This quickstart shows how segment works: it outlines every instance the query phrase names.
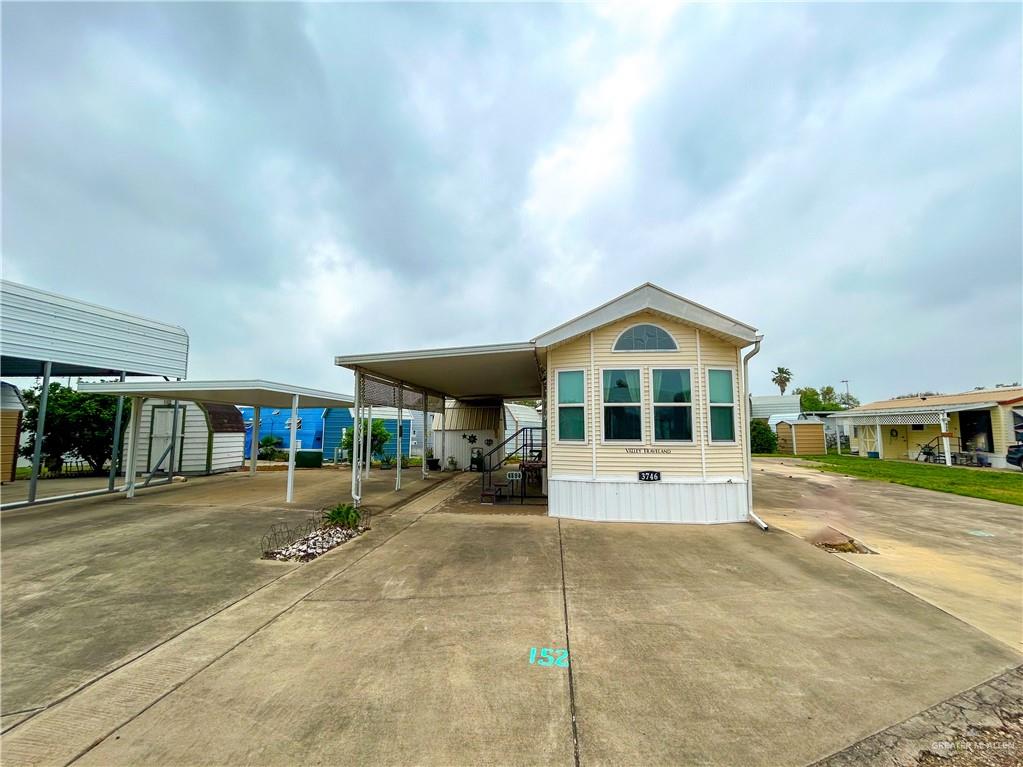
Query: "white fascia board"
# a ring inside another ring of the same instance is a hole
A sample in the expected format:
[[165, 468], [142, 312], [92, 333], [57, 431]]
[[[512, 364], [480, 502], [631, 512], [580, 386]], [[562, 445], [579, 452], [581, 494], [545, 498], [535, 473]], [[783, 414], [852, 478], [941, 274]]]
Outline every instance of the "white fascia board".
[[586, 333], [615, 321], [645, 310], [653, 310], [731, 338], [745, 346], [756, 341], [757, 329], [649, 283], [645, 284], [605, 304], [536, 337], [533, 341], [537, 347], [548, 347]]
[[[214, 401], [227, 403], [226, 397], [239, 396], [235, 401], [227, 404], [259, 404], [263, 406], [290, 406], [289, 398], [297, 394], [300, 399], [300, 407], [350, 407], [354, 402], [353, 396], [349, 395], [261, 380], [185, 381], [167, 381], [80, 383], [78, 388], [84, 392], [165, 398], [177, 397], [199, 401]], [[245, 402], [245, 393], [250, 393], [255, 400], [276, 399], [280, 404]]]
[[830, 417], [843, 418], [865, 418], [877, 416], [906, 415], [929, 413], [958, 412], [989, 409], [998, 405], [994, 402], [956, 405], [940, 405], [863, 410], [833, 411]]
[[534, 347], [532, 342], [514, 343], [401, 351], [358, 355], [340, 355], [335, 357], [335, 364], [339, 366], [353, 368], [374, 363], [429, 359], [440, 359], [449, 357], [470, 356], [510, 352], [532, 351]]

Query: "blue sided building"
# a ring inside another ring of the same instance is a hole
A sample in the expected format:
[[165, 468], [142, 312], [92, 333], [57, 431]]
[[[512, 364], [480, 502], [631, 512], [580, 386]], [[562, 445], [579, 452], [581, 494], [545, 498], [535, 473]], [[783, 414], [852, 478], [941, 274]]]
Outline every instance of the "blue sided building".
[[[298, 447], [304, 449], [321, 449], [323, 444], [323, 408], [299, 408], [298, 413], [298, 421], [296, 439]], [[277, 437], [279, 447], [286, 450], [290, 448], [290, 409], [281, 409], [262, 407], [260, 411], [260, 440], [270, 435]], [[245, 457], [249, 458], [251, 454], [253, 407], [239, 406], [246, 427], [245, 440]]]
[[[324, 462], [333, 462], [340, 452], [343, 431], [353, 429], [354, 420], [352, 408], [327, 408], [322, 411], [322, 449]], [[422, 430], [422, 414], [404, 410], [402, 414], [402, 456], [421, 455], [421, 445], [419, 434]], [[384, 449], [385, 456], [393, 457], [397, 456], [397, 409], [389, 407], [374, 407], [373, 412], [373, 422], [383, 421], [385, 427], [391, 435]]]

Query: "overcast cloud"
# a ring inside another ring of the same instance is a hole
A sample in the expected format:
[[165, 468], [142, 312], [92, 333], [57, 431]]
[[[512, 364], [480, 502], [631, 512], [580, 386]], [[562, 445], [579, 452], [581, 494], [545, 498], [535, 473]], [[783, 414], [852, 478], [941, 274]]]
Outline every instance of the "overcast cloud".
[[1020, 5], [870, 5], [652, 6], [642, 13], [624, 6], [165, 4], [4, 4], [3, 8], [3, 269], [4, 277], [182, 325], [191, 335], [190, 378], [259, 377], [350, 392], [351, 375], [331, 364], [334, 354], [524, 340], [647, 280], [761, 328], [766, 342], [753, 367], [753, 393], [771, 393], [768, 369], [783, 364], [795, 372], [794, 386], [835, 384], [845, 377], [864, 401], [924, 389], [951, 391], [1020, 380], [1023, 342], [1021, 12]]

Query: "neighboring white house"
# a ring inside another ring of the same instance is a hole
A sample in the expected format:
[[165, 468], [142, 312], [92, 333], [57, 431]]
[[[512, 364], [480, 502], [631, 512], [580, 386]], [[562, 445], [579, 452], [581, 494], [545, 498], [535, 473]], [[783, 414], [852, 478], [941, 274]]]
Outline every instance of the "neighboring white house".
[[[239, 469], [244, 463], [245, 425], [240, 411], [234, 405], [194, 402], [179, 402], [175, 464], [175, 472], [190, 474], [209, 474]], [[173, 402], [161, 399], [146, 399], [142, 408], [139, 436], [138, 466], [147, 473], [159, 467], [164, 470], [168, 465], [167, 449], [171, 442]], [[126, 462], [126, 449], [123, 453]]]

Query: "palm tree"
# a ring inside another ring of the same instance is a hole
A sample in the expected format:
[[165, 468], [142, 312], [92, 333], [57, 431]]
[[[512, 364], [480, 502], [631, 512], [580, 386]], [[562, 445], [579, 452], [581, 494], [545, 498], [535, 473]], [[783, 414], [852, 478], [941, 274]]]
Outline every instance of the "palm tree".
[[792, 378], [792, 372], [787, 368], [779, 366], [779, 367], [772, 371], [772, 382], [779, 387], [781, 395], [784, 395], [786, 389]]

